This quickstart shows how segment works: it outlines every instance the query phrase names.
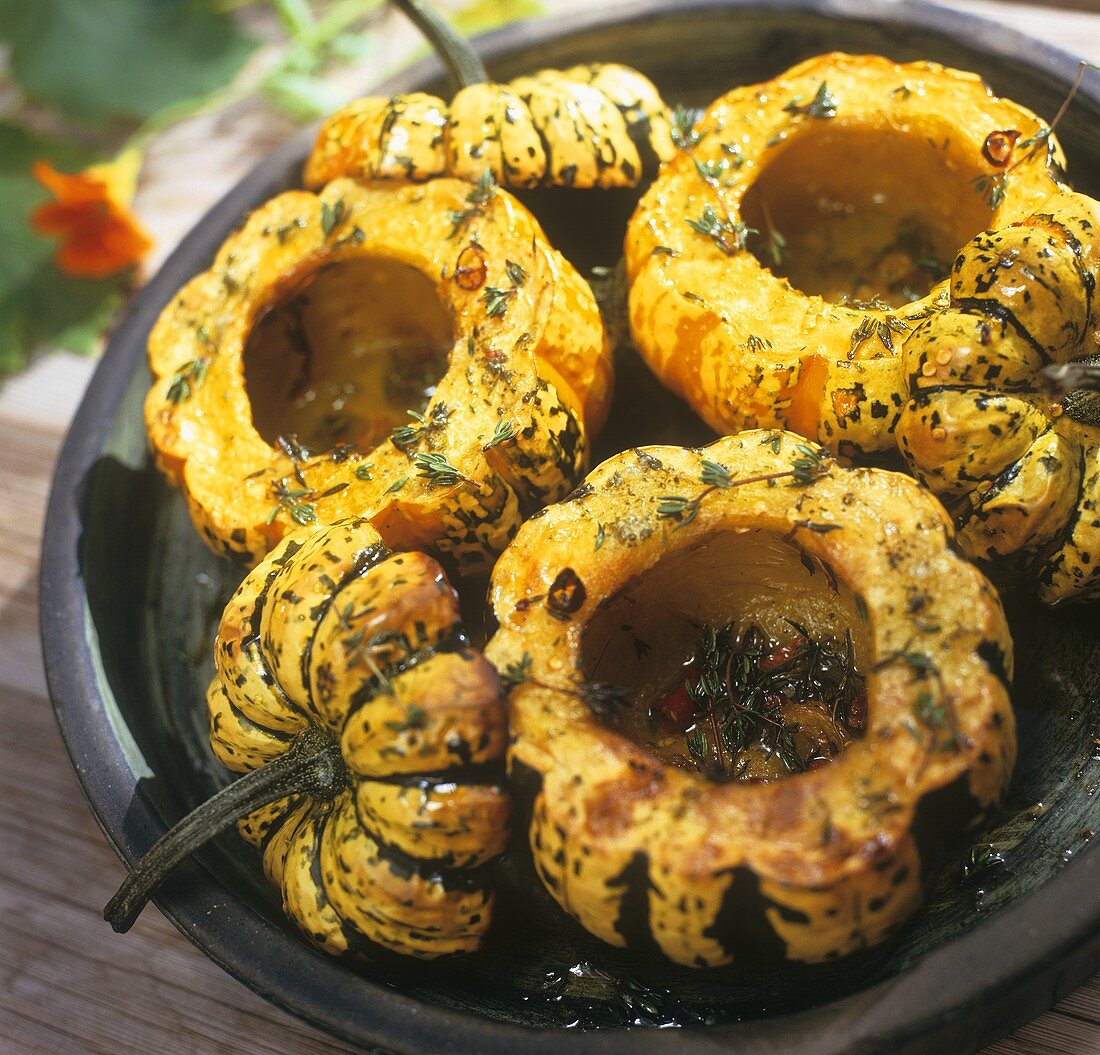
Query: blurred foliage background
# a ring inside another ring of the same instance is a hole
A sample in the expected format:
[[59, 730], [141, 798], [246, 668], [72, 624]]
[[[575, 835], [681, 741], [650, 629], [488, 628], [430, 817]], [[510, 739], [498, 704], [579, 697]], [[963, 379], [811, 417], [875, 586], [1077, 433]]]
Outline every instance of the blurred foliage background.
[[[0, 0], [0, 378], [21, 368], [36, 349], [47, 347], [93, 352], [146, 267], [157, 263], [155, 201], [132, 204], [143, 164], [182, 127], [201, 119], [218, 135], [255, 134], [257, 112], [267, 135], [282, 135], [329, 112], [425, 49], [404, 19], [381, 0]], [[470, 35], [543, 11], [538, 0], [443, 0], [438, 4], [462, 33]]]

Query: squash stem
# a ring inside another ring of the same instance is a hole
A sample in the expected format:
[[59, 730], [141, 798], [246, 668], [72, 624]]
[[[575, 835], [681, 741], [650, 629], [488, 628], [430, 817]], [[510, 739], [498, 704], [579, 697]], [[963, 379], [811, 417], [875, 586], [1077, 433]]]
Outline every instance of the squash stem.
[[297, 736], [283, 755], [237, 779], [190, 813], [160, 838], [132, 869], [104, 910], [104, 918], [116, 932], [123, 933], [130, 929], [155, 890], [181, 861], [241, 818], [269, 803], [292, 794], [308, 794], [329, 801], [347, 785], [347, 773], [338, 742], [330, 733], [311, 725]]
[[425, 0], [391, 0], [394, 6], [403, 12], [430, 43], [446, 67], [453, 92], [469, 86], [489, 82], [488, 74], [483, 64], [464, 38]]

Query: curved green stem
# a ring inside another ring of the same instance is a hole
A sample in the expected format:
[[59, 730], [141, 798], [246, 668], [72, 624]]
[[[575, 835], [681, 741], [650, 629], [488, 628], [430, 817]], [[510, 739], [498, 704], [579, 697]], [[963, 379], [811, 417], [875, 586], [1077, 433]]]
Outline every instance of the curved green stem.
[[486, 83], [489, 79], [484, 65], [468, 44], [440, 14], [426, 0], [391, 0], [394, 6], [403, 12], [428, 40], [446, 67], [453, 92], [474, 84]]
[[119, 934], [129, 930], [152, 895], [174, 867], [208, 841], [244, 816], [269, 803], [292, 794], [309, 794], [322, 799], [331, 799], [347, 785], [347, 773], [338, 741], [325, 730], [311, 726], [298, 735], [284, 754], [233, 782], [190, 813], [158, 840], [133, 868], [104, 910], [104, 918]]

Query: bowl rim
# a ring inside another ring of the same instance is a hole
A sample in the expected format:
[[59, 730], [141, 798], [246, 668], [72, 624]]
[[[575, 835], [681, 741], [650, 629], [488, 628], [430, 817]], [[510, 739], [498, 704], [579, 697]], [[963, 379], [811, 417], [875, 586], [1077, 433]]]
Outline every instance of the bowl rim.
[[[968, 1051], [1038, 1014], [1100, 967], [1100, 851], [1091, 845], [1036, 890], [889, 978], [835, 1001], [776, 1018], [672, 1030], [633, 1027], [568, 1032], [570, 1048], [579, 1055], [631, 1055], [638, 1052], [784, 1052], [808, 1055], [885, 1051], [901, 1054], [952, 1043]], [[168, 827], [140, 785], [139, 761], [112, 725], [101, 694], [101, 670], [81, 566], [83, 484], [101, 452], [135, 372], [144, 368], [145, 338], [165, 303], [206, 262], [242, 215], [266, 198], [278, 176], [300, 165], [315, 133], [307, 128], [265, 157], [201, 219], [134, 300], [103, 354], [67, 434], [57, 463], [46, 515], [40, 574], [41, 630], [47, 680], [57, 724], [85, 797], [108, 842], [125, 862], [134, 862]], [[549, 1054], [561, 1050], [562, 1030], [528, 1027], [422, 1002], [360, 976], [276, 927], [193, 860], [187, 861], [153, 900], [164, 915], [208, 957], [259, 995], [345, 1041], [419, 1055], [472, 1052]], [[477, 38], [477, 50], [489, 61], [525, 47], [556, 41], [596, 28], [665, 18], [783, 12], [929, 32], [954, 39], [982, 39], [981, 49], [992, 58], [1024, 63], [1036, 75], [1067, 86], [1078, 69], [1074, 57], [991, 21], [917, 1], [901, 5], [882, 0], [646, 0], [636, 3], [519, 22]], [[377, 93], [405, 91], [441, 74], [436, 59], [424, 59], [376, 86]], [[1080, 92], [1100, 111], [1100, 89], [1085, 85]]]

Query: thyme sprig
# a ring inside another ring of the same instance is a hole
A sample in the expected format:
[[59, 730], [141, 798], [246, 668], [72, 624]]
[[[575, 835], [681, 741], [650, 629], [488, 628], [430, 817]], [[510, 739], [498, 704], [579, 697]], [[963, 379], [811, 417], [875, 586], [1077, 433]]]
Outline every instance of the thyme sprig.
[[424, 415], [409, 409], [406, 414], [416, 423], [397, 426], [392, 430], [390, 438], [394, 446], [404, 453], [406, 453], [419, 442], [422, 432], [428, 425], [428, 421]]
[[630, 690], [609, 683], [584, 681], [569, 685], [555, 685], [536, 678], [532, 672], [533, 667], [531, 654], [524, 652], [519, 661], [514, 661], [497, 671], [506, 693], [523, 684], [531, 684], [549, 691], [566, 693], [577, 698], [587, 706], [594, 716], [602, 720], [612, 720], [619, 717], [632, 698]]
[[694, 709], [694, 722], [684, 735], [689, 758], [705, 775], [715, 780], [735, 779], [743, 774], [747, 761], [743, 753], [758, 744], [774, 755], [788, 772], [804, 772], [812, 758], [801, 756], [795, 738], [800, 726], [784, 717], [782, 702], [821, 701], [835, 721], [855, 733], [862, 731], [863, 716], [855, 705], [864, 690], [864, 680], [855, 669], [851, 634], [846, 635], [843, 647], [832, 641], [816, 641], [802, 625], [792, 622], [798, 641], [779, 649], [758, 626], [751, 625], [738, 635], [732, 624], [719, 628], [703, 627], [697, 657], [698, 676], [683, 683], [685, 691]]
[[1003, 201], [1007, 191], [1009, 175], [1017, 168], [1030, 160], [1041, 150], [1046, 149], [1049, 141], [1079, 91], [1085, 73], [1087, 69], [1099, 70], [1100, 66], [1081, 60], [1078, 65], [1076, 76], [1067, 94], [1049, 125], [1040, 128], [1031, 135], [1018, 141], [1015, 146], [1022, 154], [1002, 172], [979, 175], [971, 181], [976, 193], [981, 195], [990, 209], [996, 210]]
[[[872, 337], [876, 337], [889, 352], [894, 350], [894, 334], [906, 334], [910, 328], [908, 324], [896, 315], [888, 314], [881, 321], [869, 316], [865, 317], [853, 331], [851, 337], [848, 358], [852, 360], [860, 346]], [[871, 306], [880, 310], [881, 302]]]
[[266, 522], [271, 525], [281, 511], [285, 511], [294, 523], [300, 526], [306, 526], [316, 522], [317, 518], [315, 506], [304, 499], [313, 497], [313, 491], [307, 487], [291, 488], [285, 476], [271, 486], [276, 502], [270, 512]]
[[419, 477], [427, 480], [431, 486], [440, 487], [450, 487], [460, 483], [472, 484], [471, 480], [450, 463], [444, 455], [437, 453], [417, 453], [412, 456], [412, 462], [417, 468]]
[[701, 142], [703, 135], [698, 128], [704, 114], [701, 109], [686, 107], [678, 103], [672, 111], [671, 120], [671, 137], [675, 146], [681, 150], [690, 151]]
[[365, 666], [387, 695], [395, 695], [392, 685], [382, 666], [391, 664], [397, 657], [411, 655], [414, 650], [407, 634], [394, 630], [383, 630], [368, 634], [369, 623], [356, 629], [355, 623], [367, 620], [371, 612], [367, 609], [356, 611], [352, 602], [335, 611], [338, 625], [348, 636], [341, 641], [347, 660], [347, 668], [351, 670], [360, 665]]
[[467, 208], [460, 210], [451, 210], [449, 215], [453, 226], [447, 237], [451, 241], [476, 217], [484, 215], [496, 192], [496, 184], [491, 169], [486, 168], [479, 179], [470, 192], [466, 195]]
[[488, 442], [484, 445], [483, 450], [487, 451], [513, 439], [518, 435], [519, 426], [514, 418], [501, 418], [497, 423], [493, 434]]
[[814, 96], [810, 102], [804, 104], [800, 95], [788, 101], [784, 108], [786, 112], [818, 119], [831, 119], [837, 117], [838, 102], [829, 89], [826, 82], [822, 81], [819, 85]]
[[795, 446], [796, 456], [792, 461], [790, 469], [738, 478], [734, 478], [728, 468], [710, 460], [703, 458], [699, 482], [705, 485], [703, 490], [692, 497], [680, 495], [665, 495], [658, 498], [657, 517], [677, 520], [674, 531], [686, 526], [695, 520], [703, 500], [714, 492], [759, 483], [769, 483], [784, 479], [792, 479], [791, 486], [807, 486], [829, 472], [827, 456], [824, 451], [800, 443]]
[[166, 399], [173, 404], [179, 404], [189, 399], [205, 380], [210, 361], [208, 357], [198, 357], [184, 363], [173, 375], [166, 393]]
[[749, 234], [759, 233], [741, 221], [734, 221], [728, 217], [720, 217], [711, 205], [707, 204], [698, 219], [686, 218], [685, 222], [695, 232], [710, 238], [725, 255], [730, 256], [745, 248]]
[[321, 228], [326, 239], [331, 235], [333, 231], [345, 221], [348, 215], [349, 211], [343, 199], [338, 199], [333, 205], [326, 201], [321, 202]]
[[773, 223], [769, 208], [765, 203], [763, 207], [766, 228], [767, 244], [767, 254], [773, 266], [778, 267], [782, 265], [788, 250], [788, 245], [786, 240]]
[[488, 286], [484, 289], [480, 298], [486, 305], [486, 315], [491, 318], [496, 318], [504, 315], [508, 307], [509, 301], [516, 295], [516, 286], [508, 289]]

